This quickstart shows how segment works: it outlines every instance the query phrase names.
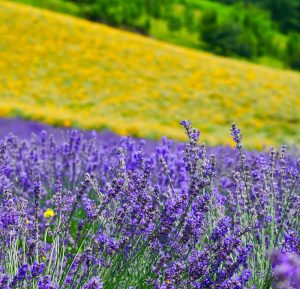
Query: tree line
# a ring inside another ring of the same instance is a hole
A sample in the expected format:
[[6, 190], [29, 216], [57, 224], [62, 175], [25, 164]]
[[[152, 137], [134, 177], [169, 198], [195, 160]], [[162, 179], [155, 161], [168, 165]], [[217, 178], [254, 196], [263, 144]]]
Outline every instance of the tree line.
[[[185, 29], [191, 33], [199, 33], [199, 46], [215, 53], [227, 56], [236, 56], [251, 59], [263, 56], [269, 56], [279, 59], [292, 69], [300, 69], [300, 0], [267, 0], [263, 1], [255, 0], [216, 0], [210, 2], [221, 2], [232, 9], [226, 16], [220, 14], [220, 10], [211, 8], [200, 11], [199, 6], [200, 0], [132, 0], [128, 1], [120, 0], [67, 0], [74, 2], [81, 7], [82, 15], [88, 19], [131, 30], [144, 34], [151, 34], [153, 19], [159, 19], [165, 22], [170, 33]], [[284, 35], [283, 39], [277, 35]]]

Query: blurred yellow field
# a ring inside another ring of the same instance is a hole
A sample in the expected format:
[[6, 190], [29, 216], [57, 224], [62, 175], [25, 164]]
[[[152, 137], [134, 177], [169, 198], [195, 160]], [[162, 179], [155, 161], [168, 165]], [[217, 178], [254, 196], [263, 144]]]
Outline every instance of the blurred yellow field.
[[52, 124], [85, 128], [110, 129], [120, 134], [131, 134], [145, 137], [158, 138], [164, 135], [172, 138], [183, 139], [184, 135], [178, 121], [189, 118], [202, 131], [202, 139], [212, 145], [230, 143], [230, 123], [235, 121], [246, 136], [245, 143], [248, 147], [260, 148], [264, 145], [276, 145], [283, 143], [300, 143], [300, 73], [273, 69], [240, 61], [227, 59], [171, 45], [148, 38], [79, 19], [17, 4], [0, 2], [0, 116], [19, 116]]

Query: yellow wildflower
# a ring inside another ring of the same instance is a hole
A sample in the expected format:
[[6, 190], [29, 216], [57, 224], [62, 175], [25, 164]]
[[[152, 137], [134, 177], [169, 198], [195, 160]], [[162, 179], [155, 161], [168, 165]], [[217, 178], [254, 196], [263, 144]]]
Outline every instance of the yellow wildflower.
[[66, 127], [70, 127], [71, 123], [69, 120], [64, 120], [63, 125]]
[[47, 218], [52, 218], [55, 214], [53, 210], [49, 208], [47, 208], [47, 209], [44, 213], [44, 217]]

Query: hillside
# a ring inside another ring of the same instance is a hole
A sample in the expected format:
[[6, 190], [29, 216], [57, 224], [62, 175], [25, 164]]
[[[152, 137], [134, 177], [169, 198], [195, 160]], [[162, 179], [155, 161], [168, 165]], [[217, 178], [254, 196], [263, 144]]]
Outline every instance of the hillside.
[[182, 130], [178, 124], [180, 120], [188, 118], [202, 131], [202, 139], [213, 145], [229, 143], [230, 139], [229, 127], [232, 121], [237, 122], [247, 137], [244, 142], [250, 147], [259, 147], [272, 144], [300, 142], [300, 133], [298, 128], [300, 120], [300, 74], [295, 72], [279, 70], [215, 56], [171, 45], [137, 35], [79, 19], [17, 4], [0, 1], [0, 98], [0, 116], [18, 116], [42, 121], [49, 124], [101, 129], [107, 128], [121, 134], [131, 134], [152, 138], [158, 138], [164, 135], [174, 138], [182, 138]]

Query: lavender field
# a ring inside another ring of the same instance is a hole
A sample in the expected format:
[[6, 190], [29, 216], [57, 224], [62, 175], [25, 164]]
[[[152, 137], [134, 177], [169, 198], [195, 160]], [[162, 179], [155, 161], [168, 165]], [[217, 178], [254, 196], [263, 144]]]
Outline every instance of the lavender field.
[[182, 134], [186, 133], [186, 144], [163, 139], [159, 143], [126, 137], [119, 137], [110, 133], [83, 132], [69, 129], [53, 128], [39, 124], [17, 120], [1, 120], [0, 153], [0, 288], [67, 289], [118, 289], [178, 289], [193, 288], [197, 289], [282, 288], [300, 288], [300, 247], [299, 224], [300, 197], [299, 176], [300, 171], [299, 150], [290, 148], [267, 149], [263, 152], [247, 151], [243, 149], [241, 131], [234, 125], [223, 133], [231, 134], [236, 146], [207, 148], [201, 141], [200, 132], [188, 121], [181, 121]]
[[0, 0], [0, 289], [300, 289], [300, 0], [295, 0], [130, 0]]

